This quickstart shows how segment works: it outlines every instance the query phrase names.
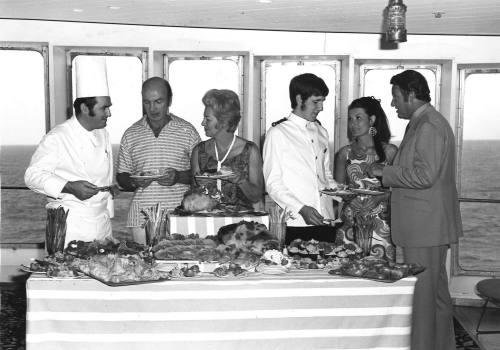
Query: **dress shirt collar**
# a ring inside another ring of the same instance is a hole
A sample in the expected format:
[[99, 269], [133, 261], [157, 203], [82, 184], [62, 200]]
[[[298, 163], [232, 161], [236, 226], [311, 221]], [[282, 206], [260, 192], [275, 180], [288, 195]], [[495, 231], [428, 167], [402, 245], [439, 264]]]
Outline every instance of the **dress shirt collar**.
[[[166, 123], [162, 129], [162, 130], [166, 127], [170, 125], [174, 126], [179, 123], [178, 117], [171, 113], [168, 113], [171, 119], [170, 120], [167, 124]], [[144, 115], [140, 122], [141, 125], [146, 128], [151, 129], [151, 128], [148, 122], [147, 121], [147, 115]]]
[[72, 116], [69, 120], [74, 130], [81, 136], [90, 140], [94, 146], [97, 146], [98, 142], [96, 136], [96, 131], [97, 129], [90, 131], [89, 131], [83, 127], [76, 117], [77, 116]]
[[291, 112], [288, 118], [288, 120], [289, 120], [301, 127], [305, 128], [310, 124], [308, 123], [317, 124], [318, 122], [317, 120], [311, 121], [305, 119]]
[[425, 103], [416, 109], [413, 113], [407, 126], [407, 130], [408, 130], [412, 127], [411, 126], [415, 124], [419, 118], [429, 106], [429, 103]]
[[417, 119], [425, 110], [429, 105], [429, 103], [425, 103], [414, 111], [412, 115], [412, 119]]

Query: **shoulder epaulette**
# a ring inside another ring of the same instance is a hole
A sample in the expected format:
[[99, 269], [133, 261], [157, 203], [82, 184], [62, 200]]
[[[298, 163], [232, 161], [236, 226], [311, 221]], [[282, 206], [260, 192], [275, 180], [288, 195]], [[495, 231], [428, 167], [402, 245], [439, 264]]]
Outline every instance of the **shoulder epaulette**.
[[283, 118], [279, 120], [274, 122], [271, 124], [272, 126], [273, 127], [280, 124], [281, 123], [287, 120], [287, 118]]

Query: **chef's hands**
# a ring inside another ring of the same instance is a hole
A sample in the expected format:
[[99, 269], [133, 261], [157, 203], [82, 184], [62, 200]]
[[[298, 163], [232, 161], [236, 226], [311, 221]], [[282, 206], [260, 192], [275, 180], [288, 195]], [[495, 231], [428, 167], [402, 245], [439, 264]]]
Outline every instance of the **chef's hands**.
[[119, 186], [115, 184], [114, 183], [111, 187], [110, 185], [108, 190], [112, 196], [113, 200], [116, 196], [118, 196], [120, 192]]
[[102, 191], [110, 192], [113, 198], [119, 195], [120, 191], [118, 186], [115, 184], [109, 186], [99, 187], [87, 181], [83, 180], [79, 180], [77, 181], [68, 181], [63, 188], [61, 192], [72, 194], [80, 200], [85, 200], [90, 198]]
[[90, 198], [95, 195], [99, 192], [98, 187], [91, 183], [87, 181], [83, 180], [79, 180], [77, 181], [68, 181], [65, 185], [62, 190], [63, 193], [68, 193], [73, 195], [82, 201]]
[[324, 223], [324, 218], [315, 208], [305, 205], [300, 209], [299, 213], [303, 218], [307, 225], [323, 225]]

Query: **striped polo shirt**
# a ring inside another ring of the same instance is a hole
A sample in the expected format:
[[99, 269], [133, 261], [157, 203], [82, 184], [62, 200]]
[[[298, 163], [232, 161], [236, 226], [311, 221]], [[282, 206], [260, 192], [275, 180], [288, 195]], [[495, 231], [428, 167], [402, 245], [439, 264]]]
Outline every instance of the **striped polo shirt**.
[[[122, 138], [120, 146], [117, 164], [117, 173], [139, 174], [148, 171], [163, 170], [170, 167], [182, 171], [190, 169], [190, 158], [192, 150], [201, 140], [198, 133], [192, 124], [170, 113], [171, 121], [163, 127], [158, 137], [155, 136], [147, 121], [145, 116], [127, 129]], [[144, 221], [144, 215], [141, 210], [159, 203], [170, 210], [180, 205], [184, 194], [191, 186], [179, 183], [172, 186], [161, 186], [154, 180], [147, 188], [140, 188], [136, 189], [130, 208], [127, 221], [127, 226], [132, 227], [141, 226]]]

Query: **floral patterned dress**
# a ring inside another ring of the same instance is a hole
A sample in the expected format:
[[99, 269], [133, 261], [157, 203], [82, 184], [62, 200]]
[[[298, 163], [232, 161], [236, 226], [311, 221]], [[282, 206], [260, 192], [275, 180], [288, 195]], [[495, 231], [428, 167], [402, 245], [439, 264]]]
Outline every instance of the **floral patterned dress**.
[[[241, 153], [224, 161], [222, 164], [225, 167], [229, 167], [232, 171], [238, 175], [240, 181], [249, 178], [249, 165], [250, 153], [252, 142], [247, 141]], [[252, 209], [252, 203], [245, 195], [236, 183], [232, 183], [227, 181], [222, 181], [222, 202], [225, 204], [234, 205], [249, 209]], [[207, 141], [203, 141], [198, 146], [198, 160], [199, 168], [201, 173], [211, 170], [217, 169], [217, 160], [212, 155], [207, 153]], [[207, 188], [210, 193], [217, 191], [217, 185], [216, 180], [207, 180], [203, 182], [203, 186]]]
[[[388, 194], [377, 196], [360, 194], [356, 194], [350, 198], [347, 198], [341, 212], [341, 216], [343, 223], [339, 230], [340, 235], [339, 239], [346, 241], [355, 241], [360, 242], [355, 237], [371, 237], [370, 250], [370, 255], [380, 258], [385, 258], [394, 261], [396, 252], [395, 247], [392, 243], [390, 232], [390, 199]], [[355, 153], [350, 145], [347, 154], [346, 169], [348, 186], [359, 187], [356, 185], [362, 178], [368, 178], [367, 170], [368, 165], [378, 161], [378, 156], [364, 153]]]

